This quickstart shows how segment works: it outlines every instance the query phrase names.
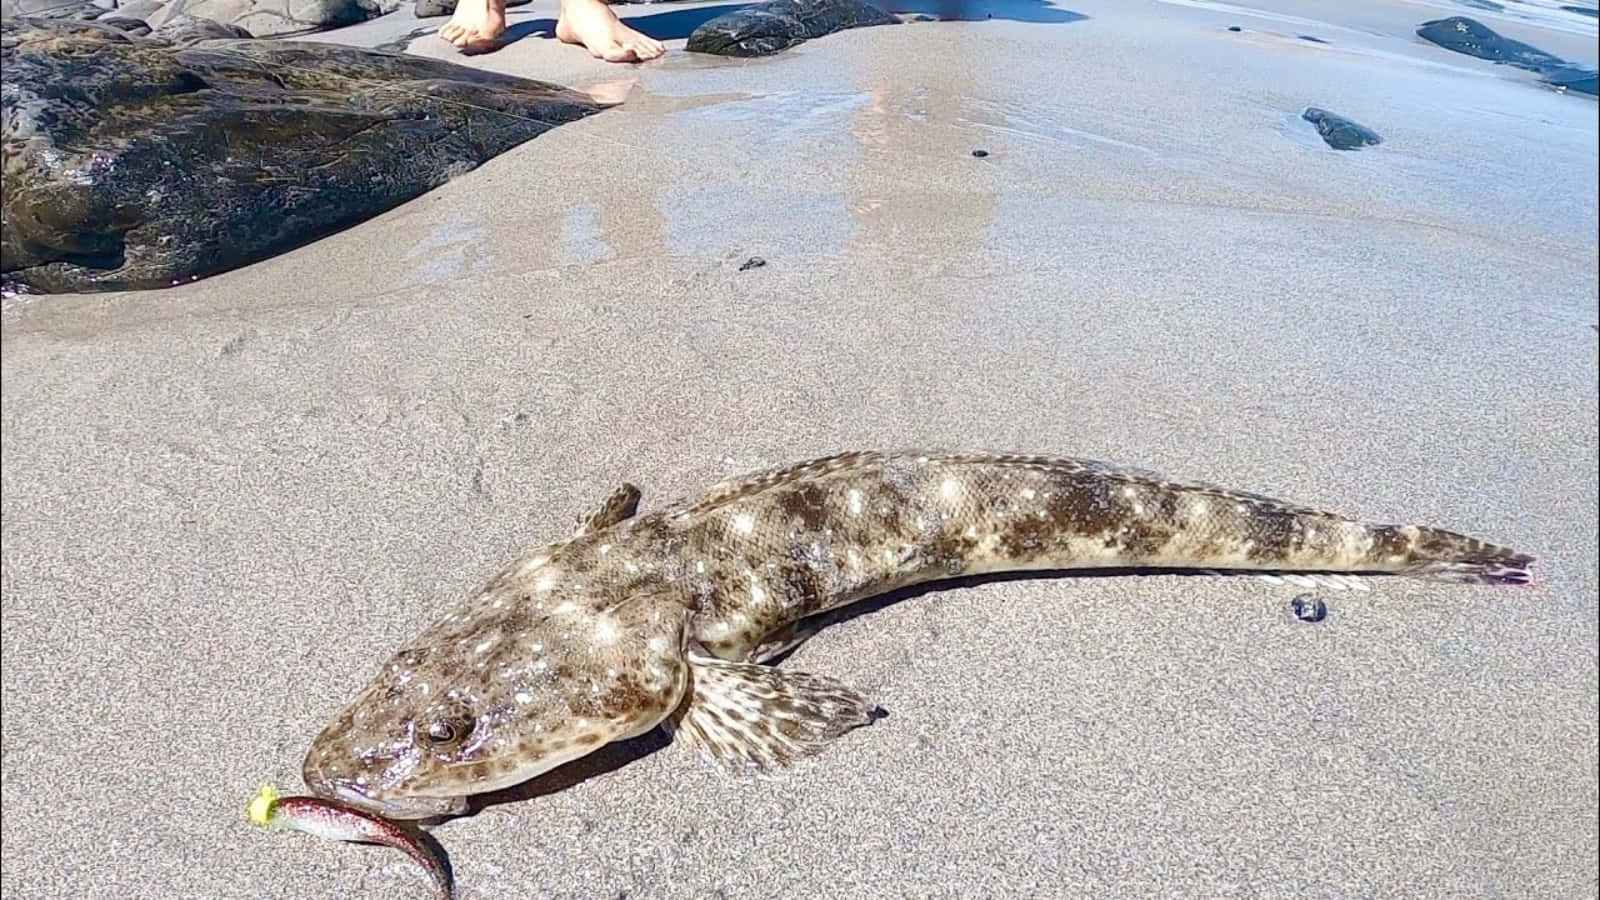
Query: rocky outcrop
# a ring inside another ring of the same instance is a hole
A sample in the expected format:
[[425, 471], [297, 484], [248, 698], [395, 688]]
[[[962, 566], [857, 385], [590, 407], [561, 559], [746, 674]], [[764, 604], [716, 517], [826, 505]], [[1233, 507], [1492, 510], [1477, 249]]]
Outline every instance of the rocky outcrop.
[[31, 16], [56, 19], [93, 20], [107, 13], [106, 7], [97, 5], [87, 0], [0, 0], [0, 17], [7, 19], [19, 16]]
[[556, 126], [594, 114], [603, 108], [587, 96], [555, 85], [484, 72], [441, 61], [318, 43], [197, 37], [187, 46], [159, 36], [140, 38], [98, 23], [18, 17], [0, 26], [3, 189], [0, 193], [0, 274], [8, 284], [49, 292], [150, 288], [204, 277], [287, 251], [391, 209]]
[[258, 37], [269, 37], [307, 33], [358, 23], [385, 13], [376, 0], [170, 0], [159, 9], [143, 17], [156, 31], [168, 21], [183, 16], [209, 20], [239, 27]]
[[126, 19], [144, 21], [155, 31], [171, 21], [206, 19], [241, 28], [258, 37], [281, 36], [308, 33], [357, 23], [398, 9], [400, 0], [127, 0], [123, 2], [79, 0], [0, 0], [6, 19], [21, 16], [109, 21]]
[[1315, 107], [1305, 109], [1301, 117], [1315, 126], [1319, 134], [1330, 147], [1337, 150], [1356, 150], [1366, 146], [1381, 144], [1382, 138], [1378, 133], [1349, 119]]
[[1596, 71], [1560, 58], [1525, 43], [1504, 37], [1478, 21], [1465, 17], [1456, 16], [1423, 23], [1417, 30], [1417, 35], [1444, 48], [1467, 55], [1496, 62], [1539, 74], [1544, 82], [1556, 87], [1592, 95], [1597, 93], [1597, 75]]
[[749, 57], [775, 53], [806, 41], [846, 29], [900, 23], [898, 18], [864, 0], [771, 0], [716, 17], [702, 24], [692, 32], [686, 43], [687, 51], [735, 57]]

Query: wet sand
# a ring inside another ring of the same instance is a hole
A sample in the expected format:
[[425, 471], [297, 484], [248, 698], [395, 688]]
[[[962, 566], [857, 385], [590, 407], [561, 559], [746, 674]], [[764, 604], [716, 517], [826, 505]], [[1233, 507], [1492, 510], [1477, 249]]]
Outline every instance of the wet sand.
[[[1014, 580], [926, 593], [831, 627], [785, 662], [868, 689], [891, 714], [772, 782], [731, 781], [670, 746], [608, 749], [434, 833], [451, 855], [463, 897], [1280, 896], [1593, 896], [1597, 863], [1597, 430], [1596, 103], [1539, 87], [1531, 76], [1424, 45], [1409, 29], [1457, 11], [1563, 57], [1594, 65], [1594, 37], [1434, 4], [1275, 4], [1272, 16], [1175, 3], [1095, 1], [980, 22], [917, 23], [837, 34], [768, 60], [686, 59], [618, 69], [535, 33], [469, 64], [581, 86], [636, 79], [624, 106], [551, 132], [384, 216], [272, 261], [165, 292], [6, 300], [3, 345], [3, 894], [8, 897], [426, 897], [426, 881], [399, 853], [252, 830], [243, 809], [259, 781], [293, 790], [309, 739], [390, 651], [525, 545], [555, 539], [620, 479], [636, 481], [650, 507], [728, 474], [849, 448], [931, 445], [1088, 455], [1392, 521], [1453, 527], [1540, 555], [1537, 587], [1514, 591], [1385, 580], [1369, 593], [1326, 593], [1328, 619], [1307, 625], [1289, 613], [1297, 589], [1238, 579], [1163, 577]], [[1300, 114], [1311, 105], [1357, 120], [1385, 141], [1352, 153], [1330, 150]], [[378, 44], [420, 27], [401, 14], [321, 38]], [[627, 9], [663, 35], [679, 50], [692, 7]], [[512, 24], [549, 20], [554, 4], [536, 0]], [[450, 53], [428, 35], [411, 52]]]

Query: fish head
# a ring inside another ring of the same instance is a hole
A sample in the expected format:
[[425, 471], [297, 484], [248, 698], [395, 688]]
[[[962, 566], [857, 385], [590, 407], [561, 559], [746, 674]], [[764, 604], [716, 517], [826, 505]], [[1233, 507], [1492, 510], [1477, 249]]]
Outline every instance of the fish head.
[[419, 819], [464, 814], [468, 796], [505, 789], [591, 752], [604, 744], [642, 734], [665, 719], [681, 702], [689, 675], [683, 652], [684, 610], [680, 605], [629, 601], [616, 611], [571, 601], [527, 610], [507, 601], [507, 611], [483, 609], [452, 615], [390, 658], [373, 680], [318, 734], [304, 760], [303, 777], [313, 793], [392, 818]]

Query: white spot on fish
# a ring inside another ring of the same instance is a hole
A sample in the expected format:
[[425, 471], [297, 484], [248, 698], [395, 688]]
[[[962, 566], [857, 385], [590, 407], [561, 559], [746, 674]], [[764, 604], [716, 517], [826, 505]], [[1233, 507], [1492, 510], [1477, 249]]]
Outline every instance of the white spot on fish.
[[474, 649], [474, 654], [483, 654], [493, 647], [499, 641], [498, 637], [489, 637], [477, 644]]
[[598, 617], [595, 623], [594, 636], [596, 641], [603, 644], [610, 644], [615, 643], [619, 636], [619, 631], [613, 619], [609, 616]]
[[1031, 488], [1025, 488], [1020, 492], [1022, 497], [1026, 500], [1034, 500], [1037, 492]]
[[847, 494], [848, 505], [850, 513], [858, 516], [862, 514], [864, 505], [863, 496], [859, 489], [850, 489]]
[[519, 691], [513, 696], [517, 703], [522, 704], [530, 703], [533, 699], [530, 693], [523, 691]]
[[757, 605], [764, 604], [768, 598], [766, 590], [754, 573], [750, 573], [749, 579], [750, 583], [750, 600], [753, 605]]
[[941, 497], [948, 501], [954, 501], [959, 497], [960, 491], [960, 485], [954, 478], [946, 479], [941, 483], [940, 490]]
[[552, 613], [556, 615], [566, 615], [575, 612], [578, 608], [576, 604], [569, 600], [563, 602], [553, 609]]
[[734, 529], [742, 534], [749, 534], [753, 532], [754, 528], [754, 518], [751, 513], [746, 512], [738, 514], [734, 519], [733, 524]]
[[542, 592], [547, 592], [553, 588], [557, 579], [555, 572], [545, 572], [534, 582], [534, 590]]

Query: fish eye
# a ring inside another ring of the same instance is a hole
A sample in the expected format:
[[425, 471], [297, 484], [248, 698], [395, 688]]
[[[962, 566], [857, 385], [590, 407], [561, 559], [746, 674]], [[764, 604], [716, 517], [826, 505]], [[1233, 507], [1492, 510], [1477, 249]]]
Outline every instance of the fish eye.
[[428, 741], [436, 745], [450, 745], [465, 737], [470, 729], [470, 723], [459, 719], [442, 719], [431, 722], [427, 725], [423, 732]]

